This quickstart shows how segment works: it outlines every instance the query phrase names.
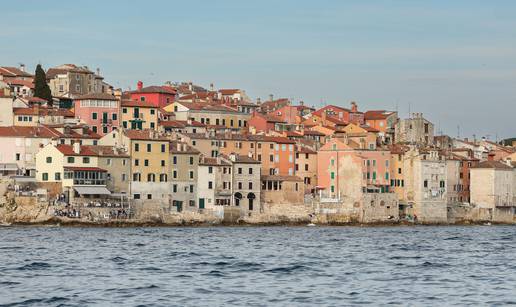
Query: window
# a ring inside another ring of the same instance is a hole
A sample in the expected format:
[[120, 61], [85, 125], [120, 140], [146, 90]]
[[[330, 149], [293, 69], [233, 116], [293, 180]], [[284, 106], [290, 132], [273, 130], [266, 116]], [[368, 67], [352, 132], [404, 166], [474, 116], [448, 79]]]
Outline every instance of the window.
[[92, 115], [92, 119], [95, 120], [99, 117], [98, 116], [96, 112], [93, 112]]
[[140, 199], [141, 198], [140, 194], [134, 194], [133, 197], [135, 199]]
[[123, 114], [127, 114], [127, 108], [123, 108], [122, 111]]
[[144, 166], [149, 166], [149, 161], [150, 160], [146, 159], [144, 161]]
[[121, 181], [125, 182], [126, 180], [126, 174], [125, 173], [121, 175]]
[[19, 161], [20, 159], [20, 153], [16, 153], [16, 161]]
[[151, 173], [149, 173], [147, 177], [147, 182], [155, 182], [155, 174]]
[[60, 181], [61, 179], [61, 173], [57, 172], [56, 174], [55, 172], [55, 179], [56, 181]]
[[194, 185], [189, 185], [189, 191], [190, 193], [194, 193]]
[[133, 176], [133, 181], [137, 181], [137, 182], [141, 181], [141, 174], [139, 173], [134, 173]]
[[117, 120], [117, 114], [116, 113], [112, 113], [112, 120]]
[[249, 174], [252, 175], [253, 173], [253, 169], [251, 168], [249, 168]]
[[173, 156], [173, 164], [176, 165], [177, 163], [177, 156]]
[[389, 180], [389, 174], [387, 171], [385, 174], [385, 179], [388, 180]]
[[173, 178], [177, 178], [177, 172], [175, 169], [173, 172]]
[[331, 179], [335, 179], [335, 173], [333, 172], [331, 172], [331, 177], [330, 175]]
[[127, 128], [127, 122], [125, 121], [123, 121], [122, 126], [123, 124], [123, 128]]
[[190, 157], [189, 160], [190, 165], [193, 165], [194, 163], [194, 157]]
[[241, 191], [242, 187], [242, 182], [238, 182], [238, 189], [240, 189]]
[[192, 179], [194, 178], [194, 172], [193, 171], [189, 171], [189, 178]]
[[424, 187], [427, 188], [428, 186], [428, 180], [424, 180]]
[[151, 115], [154, 115], [155, 113], [155, 109], [151, 109], [150, 112]]
[[161, 160], [161, 166], [164, 167], [165, 165], [165, 160]]
[[67, 157], [67, 162], [70, 163], [74, 163], [75, 161], [74, 157]]
[[46, 157], [46, 163], [52, 163], [52, 157]]
[[177, 191], [177, 184], [173, 184], [173, 192], [176, 193]]
[[401, 174], [402, 172], [401, 168], [398, 168], [398, 174]]
[[214, 167], [210, 166], [208, 168], [208, 173], [211, 174], [213, 173], [213, 168]]
[[42, 176], [42, 180], [44, 181], [48, 181], [48, 173], [43, 173]]
[[152, 199], [152, 194], [147, 194], [147, 199], [150, 199], [148, 200]]
[[145, 97], [144, 96], [140, 96], [140, 101], [144, 102], [145, 101]]
[[163, 144], [161, 146], [161, 152], [164, 153], [166, 152], [166, 146], [167, 145]]
[[84, 164], [89, 164], [90, 162], [90, 158], [88, 157], [83, 157], [83, 159], [82, 159]]
[[167, 175], [165, 174], [160, 174], [160, 179], [159, 177], [160, 182], [167, 182]]
[[307, 164], [305, 164], [305, 171], [308, 171], [309, 167], [309, 165]]
[[252, 182], [249, 182], [248, 185], [248, 189], [251, 190], [253, 189], [253, 185]]
[[208, 183], [208, 189], [213, 189], [213, 183], [214, 182], [210, 181]]
[[238, 168], [238, 174], [242, 174], [242, 168]]
[[135, 166], [139, 166], [139, 159], [135, 159], [134, 164]]
[[152, 144], [147, 144], [147, 152], [151, 152], [152, 150]]
[[137, 152], [139, 151], [139, 145], [140, 144], [136, 143], [134, 145], [134, 151]]

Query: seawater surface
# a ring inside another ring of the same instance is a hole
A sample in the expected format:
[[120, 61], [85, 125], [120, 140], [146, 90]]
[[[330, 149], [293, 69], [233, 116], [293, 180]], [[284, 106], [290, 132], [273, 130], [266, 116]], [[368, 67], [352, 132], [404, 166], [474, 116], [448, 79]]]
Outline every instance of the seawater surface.
[[137, 306], [212, 306], [229, 305], [252, 306], [278, 306], [404, 305], [408, 306], [493, 305], [516, 304], [516, 226], [476, 226], [462, 227], [448, 226], [444, 227], [223, 227], [201, 228], [88, 228], [14, 227], [0, 228], [0, 306], [105, 306], [114, 305]]

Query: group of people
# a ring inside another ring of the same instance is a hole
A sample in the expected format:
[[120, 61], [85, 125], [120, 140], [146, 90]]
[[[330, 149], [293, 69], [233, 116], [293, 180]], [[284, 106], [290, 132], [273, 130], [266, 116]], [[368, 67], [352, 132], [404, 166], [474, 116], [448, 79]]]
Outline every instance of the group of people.
[[80, 218], [81, 216], [81, 211], [74, 208], [68, 208], [66, 207], [62, 209], [55, 209], [54, 212], [54, 216], [61, 217], [76, 218]]

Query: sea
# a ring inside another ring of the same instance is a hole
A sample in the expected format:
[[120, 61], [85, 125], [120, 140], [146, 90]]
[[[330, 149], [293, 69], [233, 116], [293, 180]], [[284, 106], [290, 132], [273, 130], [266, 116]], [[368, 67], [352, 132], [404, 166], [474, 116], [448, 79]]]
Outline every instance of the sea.
[[0, 227], [0, 306], [317, 306], [386, 306], [503, 306], [516, 303], [516, 226], [435, 226], [361, 227], [277, 227], [92, 228], [66, 227]]

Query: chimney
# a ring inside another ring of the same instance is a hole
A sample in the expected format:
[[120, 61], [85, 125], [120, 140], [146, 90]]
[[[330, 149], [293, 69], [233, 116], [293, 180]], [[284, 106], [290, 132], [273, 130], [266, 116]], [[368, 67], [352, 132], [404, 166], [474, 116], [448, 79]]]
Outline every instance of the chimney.
[[356, 102], [352, 101], [351, 104], [351, 111], [352, 113], [356, 113], [358, 112], [358, 108]]
[[495, 155], [495, 153], [491, 151], [491, 152], [488, 153], [488, 161], [494, 161]]
[[261, 105], [261, 98], [258, 97], [256, 101], [257, 106], [258, 105]]
[[23, 72], [25, 72], [25, 64], [21, 63], [20, 62], [19, 69]]
[[193, 119], [189, 118], [187, 120], [187, 125], [191, 125], [192, 124], [192, 120]]
[[214, 84], [212, 83], [210, 83], [210, 91], [214, 91]]
[[142, 81], [138, 81], [137, 84], [137, 89], [138, 91], [142, 90], [143, 86], [143, 82]]
[[74, 142], [72, 146], [73, 146], [73, 152], [76, 154], [80, 154], [80, 143], [78, 142]]
[[100, 68], [96, 68], [96, 73], [99, 77], [100, 75]]
[[327, 113], [326, 115], [326, 110], [323, 110], [322, 114], [321, 118], [322, 116], [322, 125], [325, 125], [326, 123], [326, 119]]
[[304, 106], [304, 101], [301, 101], [299, 102], [300, 106]]
[[191, 80], [188, 84], [190, 92], [191, 91], [193, 91], [193, 83]]
[[236, 157], [235, 153], [231, 153], [229, 156], [229, 157], [232, 162], [236, 162]]
[[269, 100], [272, 101], [273, 101], [274, 96], [272, 95], [274, 94], [270, 94], [269, 96]]

